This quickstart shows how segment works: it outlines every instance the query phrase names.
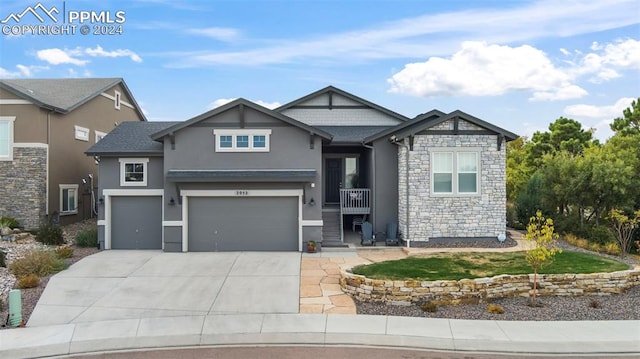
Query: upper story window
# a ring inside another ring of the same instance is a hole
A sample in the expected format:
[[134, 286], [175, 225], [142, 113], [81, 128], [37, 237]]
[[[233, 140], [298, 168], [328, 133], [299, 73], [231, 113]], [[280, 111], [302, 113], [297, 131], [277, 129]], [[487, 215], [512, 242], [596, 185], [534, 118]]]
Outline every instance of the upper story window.
[[119, 110], [121, 106], [121, 94], [119, 91], [115, 91], [114, 101], [115, 109]]
[[75, 139], [83, 141], [89, 141], [89, 136], [90, 130], [87, 128], [79, 126], [75, 125], [77, 126], [74, 126], [75, 135]]
[[78, 213], [78, 184], [59, 184], [60, 196], [60, 215], [67, 215], [74, 214]]
[[120, 166], [120, 186], [147, 186], [148, 170], [148, 166], [149, 158], [119, 158]]
[[0, 161], [13, 161], [13, 139], [14, 133], [13, 126], [15, 117], [10, 117], [2, 116], [0, 119]]
[[431, 156], [432, 164], [431, 178], [432, 186], [432, 193], [444, 195], [471, 195], [479, 193], [479, 151], [463, 149], [465, 150], [450, 150], [434, 151]]
[[271, 129], [214, 129], [213, 132], [215, 139], [215, 148], [216, 152], [269, 152], [270, 148], [270, 141]]

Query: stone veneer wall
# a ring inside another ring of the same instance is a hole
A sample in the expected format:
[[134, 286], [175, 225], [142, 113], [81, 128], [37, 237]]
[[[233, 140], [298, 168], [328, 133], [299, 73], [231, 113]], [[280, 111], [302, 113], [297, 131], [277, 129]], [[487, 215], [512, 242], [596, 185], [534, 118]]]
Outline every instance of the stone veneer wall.
[[[455, 281], [406, 281], [376, 280], [342, 270], [340, 283], [343, 291], [362, 301], [385, 302], [389, 304], [408, 304], [414, 302], [432, 301], [438, 304], [456, 304], [468, 301], [477, 301], [482, 302], [492, 298], [513, 297], [531, 297], [533, 290], [533, 274], [527, 275], [502, 275], [490, 278], [466, 279]], [[640, 269], [629, 270], [607, 273], [579, 274], [558, 274], [538, 275], [537, 291], [540, 296], [566, 296], [609, 295], [615, 293], [621, 293], [633, 286], [640, 285]]]
[[47, 164], [47, 148], [41, 147], [21, 147], [15, 146], [13, 150], [13, 161], [0, 161], [0, 216], [10, 216], [15, 218], [26, 228], [37, 228], [44, 217], [46, 209], [46, 186]]
[[[399, 194], [398, 210], [399, 226], [405, 240], [416, 241], [426, 241], [430, 238], [446, 237], [495, 237], [506, 232], [506, 146], [503, 142], [500, 151], [497, 147], [497, 135], [417, 135], [414, 139], [414, 146], [407, 159], [407, 148], [401, 145], [398, 156]], [[430, 168], [431, 152], [433, 148], [443, 149], [447, 148], [458, 149], [471, 148], [480, 150], [480, 194], [467, 196], [434, 196], [431, 192], [431, 172]], [[460, 129], [466, 129], [472, 125], [463, 126], [464, 121], [460, 121]], [[408, 205], [406, 196], [407, 184], [409, 188]], [[408, 220], [406, 210], [409, 206]]]

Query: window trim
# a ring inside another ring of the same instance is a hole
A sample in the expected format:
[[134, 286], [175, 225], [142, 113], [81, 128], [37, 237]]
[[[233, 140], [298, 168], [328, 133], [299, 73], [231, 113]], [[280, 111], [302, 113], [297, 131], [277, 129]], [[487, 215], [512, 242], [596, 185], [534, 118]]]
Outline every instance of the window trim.
[[[273, 130], [269, 129], [214, 129], [213, 132], [215, 144], [215, 152], [270, 152], [270, 136]], [[232, 147], [220, 147], [220, 136], [232, 136]], [[237, 147], [237, 136], [248, 136], [248, 147]], [[254, 147], [254, 136], [265, 136], [265, 147]]]
[[0, 122], [8, 122], [8, 150], [7, 155], [0, 155], [0, 161], [13, 161], [14, 136], [14, 126], [15, 116], [0, 116]]
[[[119, 158], [120, 166], [120, 186], [124, 187], [135, 186], [140, 187], [147, 186], [148, 180], [148, 166], [149, 158]], [[135, 164], [138, 163], [143, 163], [143, 181], [138, 182], [134, 182], [126, 181], [125, 170], [126, 164]]]
[[[432, 196], [441, 197], [472, 197], [481, 195], [481, 158], [482, 152], [480, 148], [463, 147], [457, 148], [448, 148], [432, 148], [430, 151], [430, 169], [429, 173], [430, 179], [430, 192]], [[436, 153], [452, 153], [452, 192], [435, 192], [434, 189], [434, 158]], [[469, 172], [458, 172], [458, 153], [476, 153], [476, 192], [460, 192], [459, 187], [459, 173], [471, 173]]]
[[[89, 141], [90, 129], [82, 126], [74, 125], [74, 136], [76, 140], [84, 141], [87, 142]], [[85, 133], [85, 135], [79, 136], [79, 130], [81, 133]]]
[[107, 135], [106, 134], [105, 132], [97, 131], [99, 130], [94, 130], [95, 134], [95, 143], [98, 143], [100, 139], [100, 137], [102, 138]]
[[118, 91], [114, 90], [114, 105], [115, 109], [120, 110], [121, 108], [121, 93]]
[[[78, 192], [79, 184], [59, 184], [59, 212], [61, 216], [70, 215], [74, 215], [78, 213]], [[68, 190], [71, 189], [75, 191], [74, 202], [74, 209], [69, 211], [63, 211], [63, 205], [64, 201], [63, 200], [64, 196], [63, 195], [64, 190]]]

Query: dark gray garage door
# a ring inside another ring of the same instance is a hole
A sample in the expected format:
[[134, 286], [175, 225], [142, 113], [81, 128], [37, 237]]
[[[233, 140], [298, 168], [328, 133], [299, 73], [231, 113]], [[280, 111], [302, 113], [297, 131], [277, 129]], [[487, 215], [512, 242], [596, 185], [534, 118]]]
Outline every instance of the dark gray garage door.
[[132, 197], [124, 196], [122, 197], [113, 197], [111, 201], [112, 214], [111, 249], [162, 249], [162, 197], [156, 196], [148, 196]]
[[189, 251], [298, 251], [298, 199], [294, 197], [251, 197], [239, 198], [217, 197], [190, 197], [188, 201], [188, 208], [189, 216], [188, 223]]

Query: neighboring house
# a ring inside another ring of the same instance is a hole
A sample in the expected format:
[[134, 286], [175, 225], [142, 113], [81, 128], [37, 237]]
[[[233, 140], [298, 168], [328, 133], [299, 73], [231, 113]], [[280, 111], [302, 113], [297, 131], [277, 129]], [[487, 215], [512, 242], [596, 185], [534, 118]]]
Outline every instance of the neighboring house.
[[102, 247], [109, 249], [163, 249], [168, 252], [254, 250], [301, 251], [306, 240], [324, 241], [323, 245], [342, 241], [340, 226], [351, 228], [352, 220], [364, 217], [373, 224], [375, 232], [383, 232], [388, 222], [399, 222], [403, 239], [413, 247], [432, 239], [496, 237], [505, 233], [506, 222], [505, 161], [505, 142], [517, 138], [515, 134], [459, 111], [446, 114], [435, 110], [411, 119], [331, 86], [272, 110], [241, 98], [181, 123], [123, 123], [86, 153], [100, 158], [99, 217], [99, 240]]
[[122, 78], [86, 78], [79, 79], [0, 79], [0, 216], [16, 217], [25, 228], [35, 228], [49, 218], [59, 219], [61, 224], [72, 223], [92, 216], [92, 185], [97, 186], [98, 168], [94, 159], [86, 156], [84, 152], [108, 133], [118, 124], [127, 121], [147, 121]]

